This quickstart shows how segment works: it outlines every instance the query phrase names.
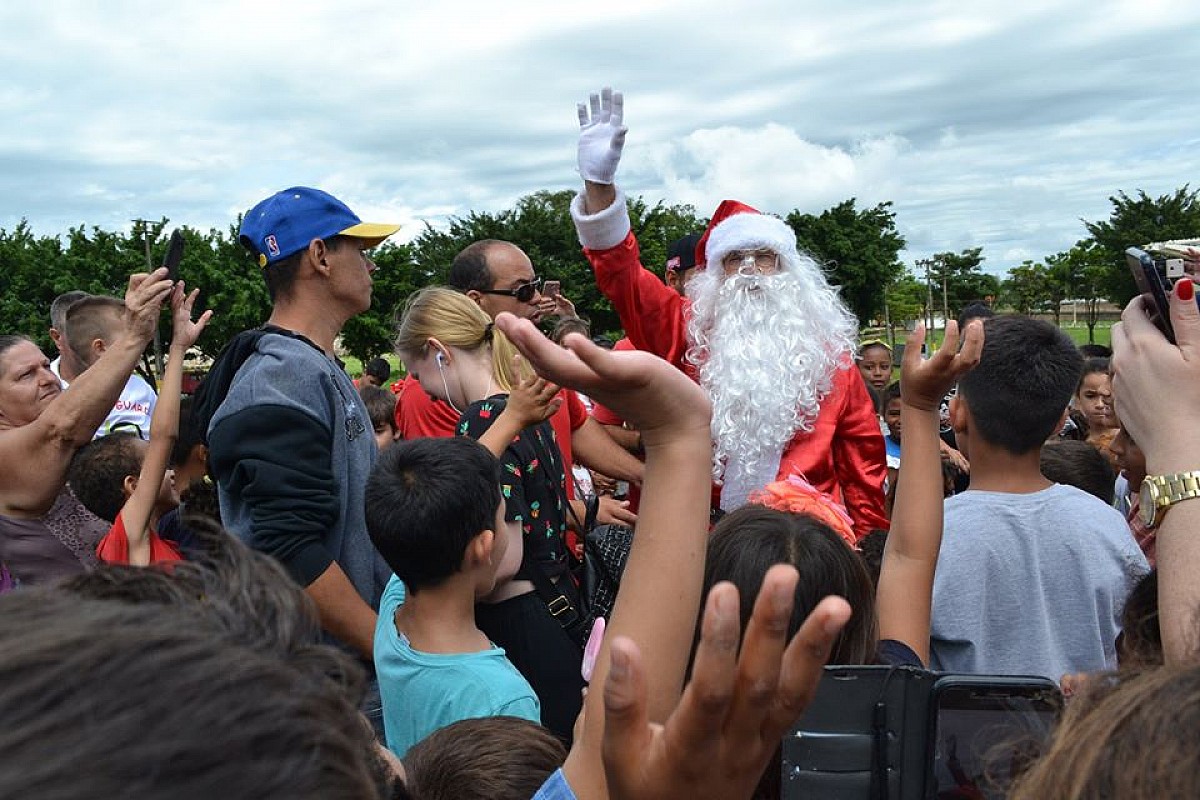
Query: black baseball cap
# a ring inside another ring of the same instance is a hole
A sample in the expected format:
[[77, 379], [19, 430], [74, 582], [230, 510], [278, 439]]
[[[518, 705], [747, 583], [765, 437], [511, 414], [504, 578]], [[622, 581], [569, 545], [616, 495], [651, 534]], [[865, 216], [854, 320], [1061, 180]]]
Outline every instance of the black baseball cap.
[[682, 271], [696, 267], [696, 251], [697, 245], [702, 237], [702, 233], [692, 233], [670, 244], [666, 266], [666, 271]]

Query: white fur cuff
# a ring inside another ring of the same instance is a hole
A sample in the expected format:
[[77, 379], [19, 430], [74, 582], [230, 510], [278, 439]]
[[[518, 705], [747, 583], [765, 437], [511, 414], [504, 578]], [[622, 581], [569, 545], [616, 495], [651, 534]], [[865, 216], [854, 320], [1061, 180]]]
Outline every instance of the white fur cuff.
[[594, 250], [605, 250], [619, 245], [626, 237], [631, 229], [625, 195], [618, 189], [613, 204], [594, 214], [586, 214], [583, 210], [584, 192], [578, 193], [572, 201], [570, 209], [580, 243], [586, 248]]

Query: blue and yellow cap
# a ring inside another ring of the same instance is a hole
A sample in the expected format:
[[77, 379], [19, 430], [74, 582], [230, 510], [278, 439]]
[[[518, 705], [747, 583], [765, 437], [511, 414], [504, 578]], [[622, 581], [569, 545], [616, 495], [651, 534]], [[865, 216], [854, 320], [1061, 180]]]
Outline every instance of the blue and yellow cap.
[[324, 239], [339, 235], [365, 240], [369, 246], [376, 246], [401, 228], [397, 224], [365, 223], [342, 202], [326, 192], [308, 187], [293, 187], [279, 192], [257, 204], [244, 217], [239, 233], [239, 241], [256, 256], [259, 266], [264, 267], [284, 259], [306, 248], [313, 239]]

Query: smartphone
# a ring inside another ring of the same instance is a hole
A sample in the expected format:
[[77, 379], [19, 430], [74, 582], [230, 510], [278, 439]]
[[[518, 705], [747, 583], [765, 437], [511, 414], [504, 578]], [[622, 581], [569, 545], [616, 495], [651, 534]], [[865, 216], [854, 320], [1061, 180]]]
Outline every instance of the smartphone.
[[1126, 250], [1127, 263], [1140, 293], [1147, 298], [1149, 316], [1159, 330], [1174, 344], [1175, 338], [1170, 319], [1169, 300], [1172, 287], [1166, 274], [1166, 263], [1163, 259], [1161, 266], [1154, 256], [1139, 248], [1131, 247]]
[[561, 282], [556, 280], [549, 280], [544, 282], [542, 292], [545, 297], [551, 298], [555, 298], [560, 294]]
[[929, 763], [926, 797], [939, 800], [991, 798], [1002, 800], [1016, 779], [1035, 763], [1046, 747], [1063, 705], [1061, 692], [1053, 681], [1042, 677], [957, 675], [940, 678], [933, 684], [930, 708]]
[[183, 253], [184, 243], [184, 239], [180, 231], [177, 228], [171, 235], [167, 251], [162, 266], [168, 269], [168, 279], [175, 283], [178, 279], [178, 269]]

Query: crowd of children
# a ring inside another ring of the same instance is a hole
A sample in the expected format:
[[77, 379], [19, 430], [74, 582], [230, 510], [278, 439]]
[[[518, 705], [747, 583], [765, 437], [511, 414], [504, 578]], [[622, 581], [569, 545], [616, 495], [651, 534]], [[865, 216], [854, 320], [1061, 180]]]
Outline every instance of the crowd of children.
[[[810, 265], [767, 216], [742, 206], [737, 247], [717, 225], [676, 245], [665, 285], [644, 268], [612, 180], [624, 138], [618, 94], [581, 109], [582, 141], [606, 115], [574, 214], [593, 266], [625, 316], [650, 296], [659, 314], [612, 350], [598, 345], [557, 286], [545, 296], [528, 257], [510, 242], [478, 241], [455, 257], [448, 287], [425, 287], [398, 309], [395, 349], [407, 375], [389, 388], [390, 363], [375, 358], [354, 384], [335, 357], [339, 326], [370, 304], [371, 249], [396, 229], [363, 222], [335, 197], [299, 186], [270, 197], [244, 218], [243, 237], [264, 270], [274, 307], [270, 323], [231, 340], [193, 402], [181, 400], [182, 361], [211, 318], [166, 270], [132, 276], [125, 299], [74, 301], [120, 312], [121, 322], [65, 392], [42, 352], [26, 337], [0, 335], [0, 797], [445, 798], [679, 800], [788, 797], [782, 741], [810, 704], [828, 664], [979, 675], [1038, 676], [1060, 683], [1070, 705], [1039, 757], [1005, 791], [1018, 798], [1195, 797], [1200, 668], [1196, 666], [1200, 505], [1200, 435], [1190, 421], [1200, 409], [1200, 314], [1191, 277], [1178, 281], [1170, 300], [1176, 343], [1153, 326], [1139, 297], [1126, 309], [1109, 354], [1083, 353], [1054, 324], [971, 304], [928, 352], [924, 325], [910, 331], [898, 366], [887, 343], [864, 341], [853, 370], [846, 312], [819, 274], [788, 283]], [[776, 290], [816, 294], [838, 329], [819, 348], [828, 373], [798, 373], [811, 408], [760, 418], [785, 434], [772, 451], [737, 424], [758, 383], [774, 379], [739, 337], [699, 332], [683, 310], [697, 275], [714, 286], [706, 308], [736, 302], [765, 346], [760, 304]], [[168, 306], [174, 335], [148, 431], [95, 437]], [[714, 491], [714, 474], [736, 463], [738, 494]], [[617, 590], [597, 619], [598, 569]], [[717, 359], [737, 391], [722, 395], [706, 359]], [[610, 496], [618, 480], [635, 483], [637, 506]], [[552, 341], [536, 325], [546, 316], [560, 316]], [[968, 796], [993, 796], [971, 775]]]

